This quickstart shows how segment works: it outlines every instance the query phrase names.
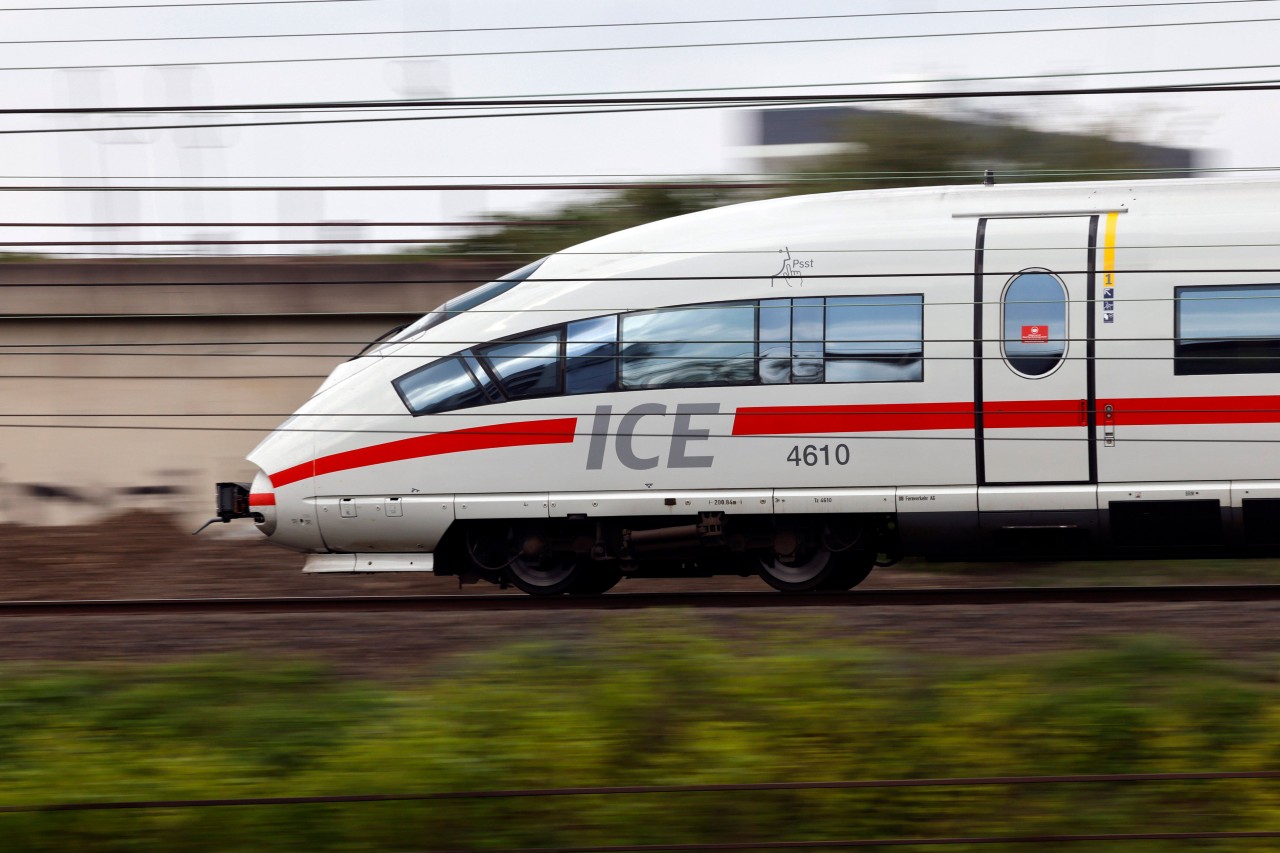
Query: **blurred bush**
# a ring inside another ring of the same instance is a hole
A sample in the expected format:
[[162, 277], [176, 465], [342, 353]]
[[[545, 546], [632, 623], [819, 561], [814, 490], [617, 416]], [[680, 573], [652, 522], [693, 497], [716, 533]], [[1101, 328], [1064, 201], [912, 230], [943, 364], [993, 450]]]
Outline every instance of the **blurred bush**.
[[[318, 665], [221, 657], [180, 664], [43, 671], [10, 666], [0, 686], [0, 803], [415, 792], [611, 785], [677, 784], [963, 776], [1250, 770], [1280, 767], [1280, 690], [1273, 680], [1157, 639], [1139, 639], [1099, 651], [963, 661], [871, 652], [823, 638], [821, 630], [775, 628], [750, 637], [716, 638], [691, 619], [642, 617], [578, 642], [514, 642], [484, 654], [460, 654], [432, 662], [429, 672], [388, 682], [350, 681]], [[1280, 788], [1274, 780], [1217, 781], [826, 791], [728, 792], [93, 812], [0, 814], [0, 848], [29, 850], [472, 849], [779, 840], [1041, 833], [1162, 832], [1280, 828]], [[1237, 841], [1197, 849], [1270, 849]], [[1185, 849], [1148, 842], [1143, 850]]]

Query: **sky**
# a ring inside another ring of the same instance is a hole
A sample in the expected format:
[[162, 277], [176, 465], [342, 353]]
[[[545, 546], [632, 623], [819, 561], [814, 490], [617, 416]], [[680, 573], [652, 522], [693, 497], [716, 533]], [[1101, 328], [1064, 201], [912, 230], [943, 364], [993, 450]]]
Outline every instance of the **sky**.
[[[189, 6], [152, 0], [0, 0], [0, 109], [229, 104], [418, 98], [509, 98], [741, 86], [741, 94], [949, 91], [1280, 80], [1280, 67], [1156, 74], [979, 81], [953, 78], [1195, 69], [1280, 63], [1273, 47], [1280, 33], [1280, 0], [1159, 4], [1026, 0], [1003, 2], [694, 0], [634, 2], [571, 0], [391, 0]], [[198, 116], [0, 115], [0, 131], [72, 129], [61, 133], [0, 134], [0, 184], [11, 186], [288, 185], [403, 183], [548, 182], [750, 172], [753, 123], [744, 109], [713, 110], [456, 119], [348, 125], [88, 132], [89, 128], [201, 121]], [[5, 223], [227, 222], [449, 220], [554, 207], [582, 194], [484, 190], [395, 192], [111, 193], [2, 191]], [[1240, 168], [1280, 166], [1271, 151], [1280, 120], [1274, 91], [982, 99], [908, 108], [947, 112], [1007, 110], [1040, 127], [1070, 130], [1108, 125], [1128, 139], [1204, 149], [1201, 166]], [[0, 224], [0, 243], [37, 240], [445, 237], [457, 230], [392, 228], [100, 227], [21, 228]], [[209, 38], [370, 31], [391, 34], [280, 38]], [[226, 251], [312, 252], [316, 249], [268, 245]], [[723, 18], [861, 16], [726, 23]], [[74, 44], [72, 39], [183, 39]], [[1116, 28], [976, 35], [979, 31]], [[324, 61], [223, 64], [266, 59], [316, 59]], [[156, 246], [128, 251], [163, 253], [186, 249]], [[150, 3], [152, 7], [56, 9]], [[684, 21], [720, 21], [649, 26], [616, 25]], [[1024, 11], [968, 12], [991, 5]], [[66, 248], [67, 253], [103, 251], [91, 246]]]

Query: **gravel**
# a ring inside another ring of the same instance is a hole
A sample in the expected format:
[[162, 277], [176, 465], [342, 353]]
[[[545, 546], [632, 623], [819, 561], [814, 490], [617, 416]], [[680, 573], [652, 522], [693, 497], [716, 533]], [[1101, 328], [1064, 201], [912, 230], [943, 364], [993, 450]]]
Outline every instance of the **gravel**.
[[[840, 642], [921, 652], [963, 655], [1019, 654], [1092, 646], [1135, 634], [1170, 636], [1228, 658], [1250, 660], [1280, 654], [1280, 603], [1104, 605], [1055, 604], [994, 607], [973, 606], [817, 608], [789, 611], [781, 594], [778, 608], [724, 611], [481, 613], [124, 616], [120, 615], [11, 617], [0, 619], [0, 660], [82, 662], [175, 659], [208, 653], [318, 657], [352, 673], [392, 676], [424, 670], [443, 652], [486, 648], [517, 637], [585, 642], [623, 626], [658, 631], [669, 625], [696, 625], [735, 642]], [[520, 594], [485, 585], [460, 587], [455, 579], [416, 575], [302, 575], [302, 556], [270, 546], [250, 530], [225, 529], [193, 537], [162, 513], [136, 513], [92, 526], [50, 528], [0, 525], [0, 599], [144, 598], [412, 593], [423, 594]], [[865, 587], [1010, 585], [1028, 582], [1097, 582], [1097, 570], [1019, 565], [934, 567], [921, 564], [875, 571]], [[624, 580], [617, 592], [705, 589], [765, 590], [763, 582], [751, 577], [688, 580]], [[1183, 565], [1166, 577], [1138, 563], [1129, 577], [1121, 563], [1106, 576], [1111, 582], [1187, 581], [1190, 569]], [[1275, 566], [1241, 562], [1240, 580], [1269, 575]], [[1216, 583], [1232, 578], [1232, 564], [1208, 563]]]

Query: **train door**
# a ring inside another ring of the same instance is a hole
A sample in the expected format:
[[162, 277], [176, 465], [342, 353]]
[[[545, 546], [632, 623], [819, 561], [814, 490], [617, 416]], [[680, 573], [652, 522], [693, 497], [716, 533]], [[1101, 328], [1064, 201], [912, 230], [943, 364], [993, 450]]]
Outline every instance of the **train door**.
[[980, 485], [1096, 483], [1096, 450], [1093, 443], [1094, 391], [1092, 331], [1093, 263], [1097, 216], [989, 218], [979, 220], [975, 285], [975, 383], [977, 471]]

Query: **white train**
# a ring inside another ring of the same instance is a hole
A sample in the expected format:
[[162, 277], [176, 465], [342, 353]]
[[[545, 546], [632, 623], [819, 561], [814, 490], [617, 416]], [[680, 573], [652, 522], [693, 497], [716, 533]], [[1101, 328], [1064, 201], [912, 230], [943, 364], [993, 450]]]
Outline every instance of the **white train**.
[[220, 484], [219, 518], [251, 517], [275, 543], [310, 553], [307, 572], [424, 571], [514, 584], [530, 593], [600, 592], [625, 575], [758, 574], [779, 590], [849, 589], [877, 565], [906, 554], [948, 557], [1263, 552], [1280, 542], [1280, 182], [1179, 180], [957, 187], [812, 195], [736, 205], [633, 228], [558, 253], [452, 301], [337, 369], [309, 402], [249, 455], [260, 471], [251, 486]]

